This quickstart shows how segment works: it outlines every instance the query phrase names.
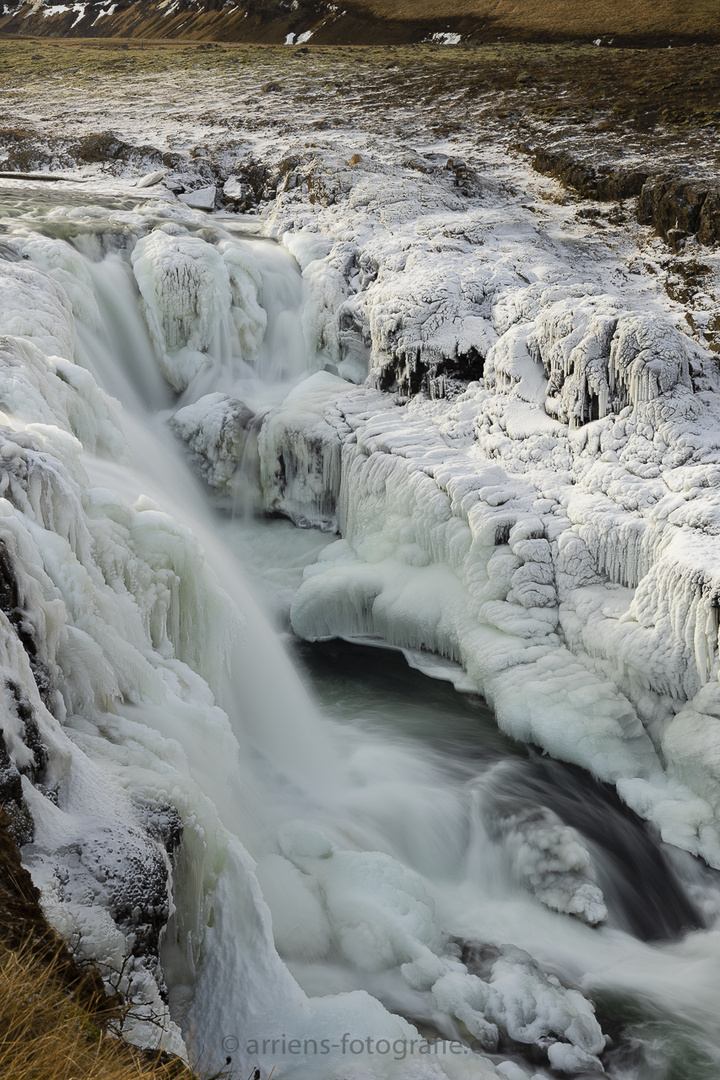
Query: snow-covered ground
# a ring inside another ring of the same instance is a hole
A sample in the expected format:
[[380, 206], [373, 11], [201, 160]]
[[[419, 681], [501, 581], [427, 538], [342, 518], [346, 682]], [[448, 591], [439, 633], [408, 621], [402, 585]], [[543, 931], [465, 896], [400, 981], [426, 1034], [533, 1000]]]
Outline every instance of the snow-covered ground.
[[[227, 649], [248, 679], [256, 661], [271, 685], [276, 657], [268, 629], [244, 653], [227, 639], [238, 609], [253, 621], [251, 602], [222, 579], [231, 599], [219, 590], [196, 539], [163, 500], [162, 479], [122, 473], [132, 438], [84, 365], [128, 407], [138, 400], [164, 412], [217, 501], [246, 500], [339, 535], [309, 567], [291, 602], [292, 627], [302, 638], [376, 637], [410, 652], [414, 663], [437, 669], [485, 695], [505, 732], [614, 784], [629, 807], [656, 824], [665, 840], [720, 867], [719, 540], [720, 382], [701, 330], [716, 305], [717, 251], [705, 250], [706, 291], [694, 294], [692, 315], [664, 289], [667, 251], [623, 209], [596, 220], [507, 147], [507, 131], [480, 102], [475, 124], [452, 136], [437, 135], [437, 111], [416, 108], [410, 96], [386, 101], [350, 76], [328, 88], [246, 63], [231, 75], [169, 73], [101, 87], [93, 97], [63, 85], [62, 114], [46, 83], [6, 91], [38, 138], [38, 168], [54, 156], [66, 176], [44, 204], [42, 184], [4, 180], [0, 272], [0, 323], [6, 427], [3, 536], [32, 648], [24, 647], [5, 615], [7, 743], [36, 825], [28, 858], [54, 918], [119, 967], [128, 938], [176, 906], [167, 887], [175, 811], [185, 827], [183, 908], [175, 912], [174, 986], [193, 986], [194, 1000], [172, 1002], [187, 1031], [215, 1010], [212, 1033], [230, 1035], [244, 1007], [282, 1017], [287, 1034], [339, 1032], [348, 1023], [406, 1041], [414, 1031], [338, 976], [336, 989], [354, 989], [354, 1000], [306, 998], [277, 958], [244, 843], [257, 858], [280, 949], [310, 968], [335, 943], [337, 961], [374, 974], [392, 969], [421, 1015], [453, 1017], [487, 1048], [503, 1037], [544, 1047], [550, 1066], [574, 1074], [596, 1067], [605, 1040], [585, 998], [558, 985], [528, 955], [497, 956], [487, 983], [456, 957], [418, 875], [347, 827], [255, 820], [249, 807], [262, 785], [248, 764], [261, 747], [301, 786], [340, 767], [310, 719], [265, 733], [252, 697], [242, 705], [252, 735], [239, 732], [222, 670]], [[548, 906], [596, 924], [605, 910], [584, 852], [561, 829], [554, 854], [567, 877]], [[281, 304], [285, 324], [267, 314], [274, 255], [234, 235], [241, 226], [277, 240], [303, 273]], [[121, 143], [144, 148], [97, 164], [76, 162], [73, 147], [108, 125]], [[107, 845], [134, 852], [140, 898], [115, 892]], [[110, 310], [136, 384], [113, 383], [116, 354], [102, 346]], [[137, 991], [160, 1013], [152, 943], [139, 951]], [[52, 760], [51, 776], [33, 785], [27, 709]], [[490, 1064], [462, 1059], [441, 1064], [447, 1075], [492, 1075]], [[456, 929], [465, 917], [437, 884], [432, 898]], [[203, 188], [214, 216], [189, 208], [186, 195]], [[262, 357], [275, 364], [267, 389], [254, 376]], [[581, 929], [596, 979], [602, 951]], [[86, 914], [90, 894], [110, 920], [101, 926]], [[276, 715], [301, 692], [285, 685]], [[255, 206], [252, 219], [230, 213], [232, 206]], [[348, 775], [377, 778], [367, 761]], [[63, 879], [69, 850], [81, 865]]]

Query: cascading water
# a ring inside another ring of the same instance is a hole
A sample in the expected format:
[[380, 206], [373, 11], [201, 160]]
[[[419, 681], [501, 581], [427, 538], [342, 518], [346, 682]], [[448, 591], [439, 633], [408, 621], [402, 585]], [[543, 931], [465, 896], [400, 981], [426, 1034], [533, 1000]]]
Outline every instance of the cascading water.
[[[67, 390], [66, 432], [51, 394], [19, 392], [6, 368], [2, 402], [15, 438], [40, 439], [36, 472], [56, 453], [71, 477], [57, 499], [43, 493], [26, 513], [42, 570], [25, 555], [27, 573], [64, 612], [66, 643], [56, 654], [66, 732], [100, 779], [135, 802], [172, 807], [182, 821], [182, 841], [172, 855], [172, 907], [160, 950], [171, 1010], [194, 1060], [214, 1068], [230, 1057], [240, 1076], [251, 1070], [318, 1080], [343, 1076], [460, 1077], [587, 1076], [604, 1068], [618, 1080], [711, 1079], [720, 1069], [720, 936], [713, 928], [720, 895], [713, 875], [692, 858], [665, 846], [606, 789], [576, 770], [536, 757], [499, 735], [485, 706], [406, 668], [397, 654], [340, 644], [300, 650], [316, 688], [309, 692], [255, 596], [259, 592], [281, 622], [304, 566], [314, 561], [329, 536], [297, 529], [278, 519], [230, 518], [229, 507], [261, 501], [263, 478], [258, 441], [266, 417], [323, 361], [302, 345], [303, 284], [294, 261], [277, 246], [189, 215], [180, 222], [140, 207], [40, 207], [29, 202], [5, 213], [0, 261], [0, 331], [38, 351], [28, 355], [81, 397], [83, 412]], [[71, 833], [64, 819], [82, 821], [84, 795], [77, 781], [60, 787], [53, 810], [41, 793], [27, 795], [39, 829], [27, 855], [52, 917], [71, 933], [78, 930], [54, 878], [44, 870]], [[251, 477], [214, 471], [212, 449], [223, 439], [236, 439]], [[95, 956], [111, 958], [110, 930], [76, 904]], [[74, 357], [117, 402], [121, 439], [104, 399], [71, 366]], [[170, 428], [184, 439], [213, 496], [193, 476]], [[23, 517], [18, 500], [5, 485], [5, 522]], [[252, 564], [258, 582], [247, 584], [242, 563]], [[24, 289], [22, 312], [9, 288]]]

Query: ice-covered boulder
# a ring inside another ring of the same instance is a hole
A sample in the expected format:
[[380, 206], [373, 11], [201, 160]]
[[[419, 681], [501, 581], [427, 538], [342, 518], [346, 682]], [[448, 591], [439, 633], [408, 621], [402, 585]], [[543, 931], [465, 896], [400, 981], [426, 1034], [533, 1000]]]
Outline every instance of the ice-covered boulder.
[[149, 329], [158, 354], [162, 358], [163, 372], [175, 390], [182, 392], [207, 362], [207, 354], [223, 318], [229, 316], [231, 300], [229, 275], [221, 256], [212, 245], [176, 226], [165, 225], [139, 241], [133, 252], [133, 267], [143, 300]]
[[161, 226], [137, 242], [132, 253], [132, 264], [142, 298], [149, 330], [164, 375], [174, 390], [182, 393], [201, 372], [216, 369], [222, 382], [222, 371], [252, 360], [263, 339], [267, 322], [266, 314], [258, 302], [259, 276], [249, 257], [235, 245], [222, 240], [214, 245], [173, 222]]
[[169, 421], [171, 429], [187, 446], [190, 458], [204, 480], [215, 492], [232, 500], [242, 497], [237, 486], [254, 487], [257, 499], [259, 492], [259, 473], [257, 453], [257, 440], [262, 418], [258, 416], [244, 403], [220, 393], [202, 396], [198, 401], [175, 412]]
[[222, 189], [225, 200], [230, 203], [244, 208], [252, 199], [252, 189], [248, 183], [236, 176], [231, 176], [225, 182]]
[[189, 192], [183, 192], [178, 194], [177, 198], [186, 205], [194, 209], [205, 211], [212, 211], [215, 207], [217, 196], [217, 189], [215, 185], [208, 185]]
[[504, 791], [502, 782], [503, 766], [498, 765], [476, 783], [486, 811], [483, 816], [489, 833], [502, 847], [507, 856], [512, 876], [549, 908], [576, 916], [592, 926], [606, 920], [607, 911], [589, 850], [576, 830], [568, 826], [550, 809], [531, 800]]
[[168, 172], [168, 169], [164, 168], [146, 174], [138, 180], [136, 186], [141, 189], [152, 187], [160, 183], [166, 176]]
[[341, 448], [339, 432], [343, 427], [341, 417], [332, 424], [325, 415], [326, 405], [333, 405], [348, 384], [337, 376], [325, 371], [315, 373], [292, 390], [279, 407], [269, 412], [260, 432], [259, 446], [261, 483], [265, 506], [284, 513], [297, 524], [315, 526], [332, 531], [337, 529], [337, 498], [340, 486]]

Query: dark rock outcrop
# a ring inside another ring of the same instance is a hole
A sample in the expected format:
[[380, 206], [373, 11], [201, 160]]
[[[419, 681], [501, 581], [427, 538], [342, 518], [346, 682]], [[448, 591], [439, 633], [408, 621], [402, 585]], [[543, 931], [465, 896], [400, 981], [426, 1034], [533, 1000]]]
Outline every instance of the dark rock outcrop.
[[643, 185], [638, 205], [638, 221], [642, 224], [652, 226], [669, 244], [676, 251], [687, 237], [695, 235], [702, 244], [708, 245], [720, 242], [720, 187], [715, 183], [705, 180], [689, 180], [677, 177], [660, 175], [651, 178]]
[[585, 198], [601, 201], [619, 201], [638, 196], [637, 219], [640, 224], [653, 227], [674, 251], [678, 251], [688, 237], [693, 236], [703, 245], [720, 243], [720, 185], [715, 181], [704, 179], [690, 179], [672, 175], [654, 174], [650, 168], [594, 163], [566, 151], [523, 144], [518, 148], [532, 155], [532, 166], [537, 172], [553, 177]]
[[545, 148], [536, 148], [533, 152], [532, 165], [535, 170], [545, 175], [553, 176], [585, 197], [605, 201], [616, 201], [640, 195], [649, 175], [649, 170], [605, 164], [597, 165], [577, 158], [566, 151], [556, 151]]

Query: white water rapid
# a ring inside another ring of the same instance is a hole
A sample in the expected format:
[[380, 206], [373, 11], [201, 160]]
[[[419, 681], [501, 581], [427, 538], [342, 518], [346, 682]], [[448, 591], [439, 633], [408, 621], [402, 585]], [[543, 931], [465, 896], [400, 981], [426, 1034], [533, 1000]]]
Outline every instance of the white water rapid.
[[[22, 850], [52, 922], [110, 971], [132, 955], [124, 989], [140, 1003], [134, 1037], [152, 1042], [162, 1018], [165, 1044], [207, 1071], [229, 1064], [235, 1075], [313, 1080], [589, 1076], [604, 1072], [618, 1080], [714, 1080], [720, 1071], [720, 887], [705, 864], [661, 841], [610, 789], [499, 734], [485, 704], [407, 667], [400, 653], [343, 643], [299, 647], [299, 669], [281, 641], [293, 593], [332, 536], [256, 512], [282, 510], [271, 458], [274, 417], [309, 384], [321, 396], [342, 378], [304, 343], [308, 312], [300, 270], [285, 250], [221, 220], [129, 205], [46, 204], [5, 194], [0, 203], [0, 540], [11, 603], [3, 605], [4, 740], [34, 824]], [[294, 462], [321, 511], [328, 472], [339, 467], [329, 458]]]

